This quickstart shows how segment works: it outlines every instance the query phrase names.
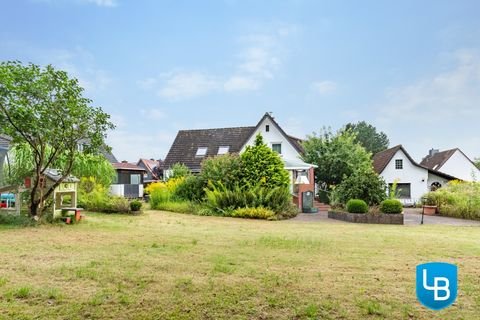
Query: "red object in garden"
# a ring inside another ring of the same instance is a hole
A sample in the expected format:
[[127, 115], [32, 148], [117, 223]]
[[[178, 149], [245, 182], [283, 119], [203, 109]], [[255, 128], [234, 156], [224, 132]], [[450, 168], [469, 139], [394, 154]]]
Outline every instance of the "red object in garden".
[[75, 221], [78, 222], [82, 219], [81, 211], [78, 209], [76, 209], [75, 212]]
[[25, 178], [24, 182], [25, 188], [29, 189], [31, 186], [31, 179], [32, 178], [29, 177]]
[[67, 224], [71, 224], [71, 217], [66, 217], [65, 221], [66, 223]]
[[437, 212], [437, 206], [425, 205], [423, 207], [423, 213], [426, 215], [435, 215]]

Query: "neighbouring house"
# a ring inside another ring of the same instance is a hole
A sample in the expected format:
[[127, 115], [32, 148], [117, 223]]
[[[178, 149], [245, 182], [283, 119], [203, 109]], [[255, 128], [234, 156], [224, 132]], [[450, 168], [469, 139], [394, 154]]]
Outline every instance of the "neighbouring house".
[[3, 169], [5, 158], [9, 149], [11, 140], [10, 138], [4, 135], [0, 135], [0, 186], [2, 186], [4, 182], [3, 179]]
[[450, 149], [450, 150], [440, 151], [437, 149], [431, 149], [426, 157], [422, 160], [420, 164], [425, 167], [451, 175], [465, 181], [480, 181], [480, 170], [475, 165], [472, 160], [465, 155], [459, 148]]
[[255, 126], [222, 128], [212, 129], [184, 130], [179, 131], [164, 161], [164, 177], [167, 178], [171, 173], [171, 167], [177, 163], [181, 163], [185, 165], [194, 173], [199, 173], [201, 169], [201, 163], [205, 158], [220, 155], [227, 153], [242, 153], [248, 145], [253, 145], [257, 134], [262, 134], [265, 142], [269, 147], [280, 155], [283, 160], [286, 169], [290, 173], [291, 191], [294, 196], [294, 201], [301, 207], [301, 199], [300, 194], [305, 191], [314, 191], [315, 187], [314, 178], [314, 171], [315, 165], [306, 163], [301, 160], [301, 156], [303, 150], [300, 139], [291, 136], [286, 133], [275, 120], [270, 113], [266, 113]]
[[163, 180], [163, 169], [161, 169], [163, 164], [163, 160], [146, 159], [142, 159], [142, 158], [137, 162], [137, 166], [142, 168], [145, 169], [144, 178], [144, 184], [148, 184], [159, 180]]
[[438, 188], [444, 185], [449, 181], [457, 178], [448, 174], [426, 167], [415, 162], [402, 145], [398, 145], [394, 147], [378, 153], [373, 156], [373, 165], [375, 170], [385, 181], [390, 188], [396, 181], [397, 185], [398, 198], [402, 201], [404, 205], [413, 205], [420, 202], [423, 195], [427, 192]]
[[144, 186], [143, 188], [145, 170], [137, 165], [126, 161], [121, 162], [113, 163], [112, 164], [117, 173], [114, 183], [110, 186], [110, 194], [117, 196], [122, 196], [128, 198], [142, 198], [144, 193]]

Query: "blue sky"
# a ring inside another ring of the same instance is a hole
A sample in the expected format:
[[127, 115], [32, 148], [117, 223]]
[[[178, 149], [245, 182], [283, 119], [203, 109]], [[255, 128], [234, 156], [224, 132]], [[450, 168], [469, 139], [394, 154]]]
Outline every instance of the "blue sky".
[[266, 111], [272, 112], [287, 133], [302, 137], [327, 125], [336, 130], [348, 122], [365, 120], [388, 134], [392, 146], [402, 143], [417, 161], [432, 147], [443, 149], [459, 147], [472, 158], [480, 156], [480, 34], [480, 1], [317, 1], [313, 0], [267, 1], [230, 0], [216, 1], [37, 0], [0, 0], [0, 60], [18, 60], [40, 64], [52, 64], [78, 78], [86, 90], [86, 95], [110, 114], [118, 128], [107, 137], [118, 160], [136, 161], [140, 158], [164, 158], [178, 130], [183, 129], [255, 125]]

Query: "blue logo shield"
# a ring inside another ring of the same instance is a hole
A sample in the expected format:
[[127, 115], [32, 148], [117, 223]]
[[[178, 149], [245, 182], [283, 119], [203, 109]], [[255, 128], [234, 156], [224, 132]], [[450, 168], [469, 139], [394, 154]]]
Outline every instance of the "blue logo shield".
[[417, 299], [425, 306], [433, 310], [440, 310], [449, 306], [456, 300], [457, 294], [457, 266], [448, 263], [436, 262], [417, 265], [416, 270], [416, 291]]

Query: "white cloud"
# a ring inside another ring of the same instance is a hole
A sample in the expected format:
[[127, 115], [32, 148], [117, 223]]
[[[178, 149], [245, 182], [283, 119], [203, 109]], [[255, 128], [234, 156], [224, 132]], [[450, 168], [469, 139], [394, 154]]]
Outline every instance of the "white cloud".
[[411, 148], [411, 152], [418, 161], [424, 156], [429, 148], [433, 147], [444, 149], [458, 147], [472, 157], [477, 156], [480, 149], [480, 137], [477, 131], [480, 114], [479, 102], [480, 98], [480, 53], [469, 50], [458, 50], [451, 55], [453, 63], [447, 71], [424, 77], [404, 86], [389, 88], [386, 92], [384, 101], [377, 109], [377, 123], [384, 127], [391, 140], [392, 144], [405, 144]]
[[160, 76], [147, 78], [137, 82], [138, 86], [145, 90], [151, 90], [160, 86], [158, 93], [161, 97], [171, 100], [179, 100], [193, 98], [217, 91], [229, 92], [242, 91], [251, 91], [260, 89], [265, 81], [274, 79], [276, 74], [282, 63], [282, 56], [284, 51], [283, 40], [289, 36], [296, 32], [297, 28], [293, 26], [282, 26], [264, 33], [252, 33], [247, 36], [240, 37], [238, 41], [240, 48], [232, 71], [225, 74], [219, 74], [215, 75], [207, 72], [183, 71], [169, 72]]
[[337, 90], [337, 84], [334, 82], [329, 80], [325, 80], [325, 81], [312, 82], [311, 87], [317, 94], [323, 95], [327, 95], [333, 93]]
[[260, 84], [261, 83], [257, 80], [251, 77], [243, 76], [233, 76], [227, 80], [224, 84], [224, 90], [228, 92], [232, 91], [255, 90], [259, 88]]
[[[118, 6], [118, 4], [117, 0], [66, 0], [71, 3], [84, 4], [90, 4], [95, 5], [101, 7], [114, 7]], [[31, 0], [31, 1], [43, 3], [52, 4], [63, 2], [65, 2], [65, 0]]]
[[480, 55], [474, 52], [466, 50], [459, 50], [454, 55], [455, 66], [451, 70], [418, 80], [412, 84], [401, 87], [393, 88], [388, 89], [386, 95], [386, 104], [380, 108], [384, 120], [413, 119], [415, 121], [430, 122], [461, 117], [469, 117], [480, 116], [480, 109], [477, 102], [480, 101]]
[[148, 119], [155, 120], [160, 120], [166, 118], [166, 116], [165, 112], [158, 108], [151, 108], [149, 109], [143, 109], [141, 110], [141, 114]]
[[166, 82], [165, 86], [159, 90], [158, 94], [162, 97], [173, 100], [178, 100], [190, 98], [203, 95], [219, 88], [219, 83], [215, 78], [206, 74], [197, 72], [185, 72], [187, 73], [180, 72], [172, 75]]
[[138, 86], [142, 89], [144, 90], [148, 90], [152, 89], [158, 84], [158, 80], [157, 79], [153, 77], [148, 77], [150, 78], [145, 78], [147, 79], [137, 81]]
[[126, 160], [130, 162], [136, 162], [141, 158], [156, 158], [154, 159], [164, 158], [168, 152], [169, 148], [173, 142], [175, 135], [170, 132], [165, 131], [149, 132], [148, 134], [131, 132], [126, 130], [117, 129], [110, 133], [107, 139], [107, 144], [112, 148], [112, 152], [119, 161]]
[[118, 4], [116, 0], [80, 0], [83, 2], [95, 4], [95, 5], [103, 7], [116, 7]]

